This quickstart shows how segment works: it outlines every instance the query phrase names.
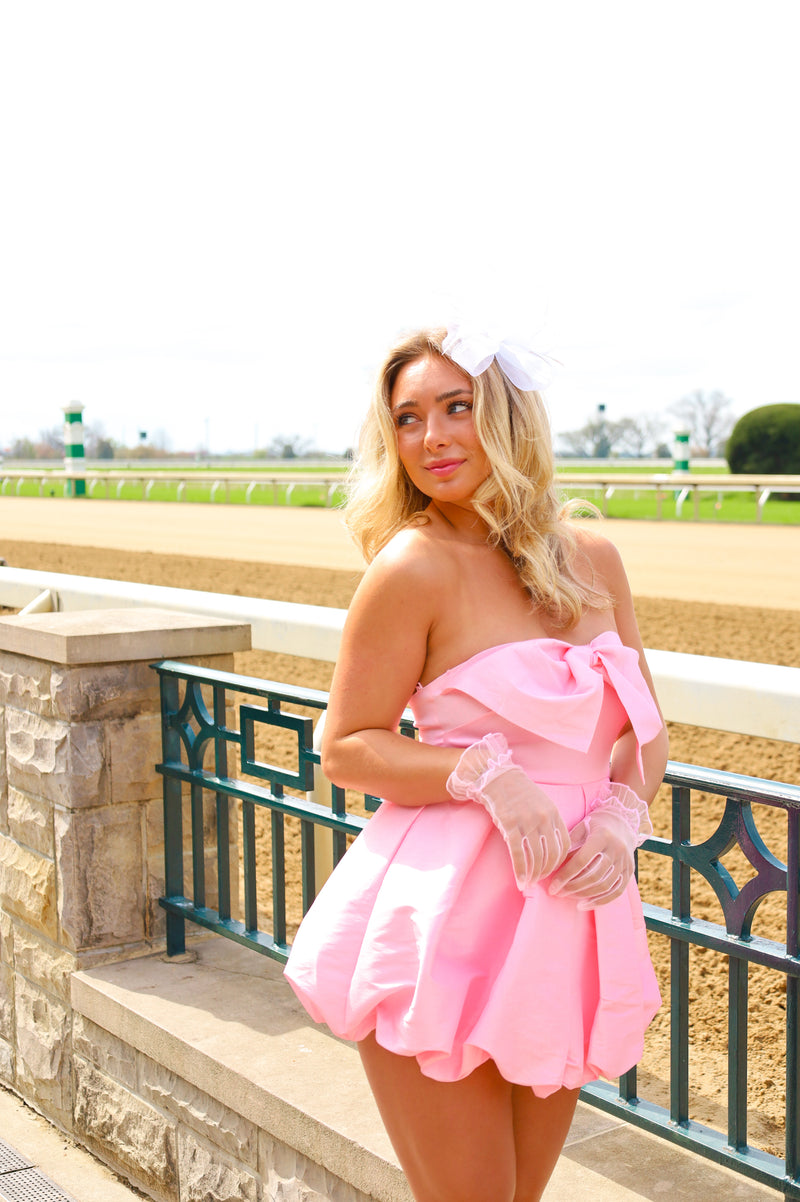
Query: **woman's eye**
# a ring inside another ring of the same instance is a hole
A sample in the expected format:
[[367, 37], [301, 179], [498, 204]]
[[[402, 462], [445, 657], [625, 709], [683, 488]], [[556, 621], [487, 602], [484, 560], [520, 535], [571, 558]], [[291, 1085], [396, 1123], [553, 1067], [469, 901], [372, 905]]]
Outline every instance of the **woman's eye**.
[[451, 413], [455, 413], [464, 411], [468, 411], [472, 409], [472, 403], [465, 400], [455, 400], [449, 405], [448, 410]]
[[409, 425], [416, 420], [415, 415], [411, 413], [401, 413], [395, 418], [397, 427], [400, 427]]

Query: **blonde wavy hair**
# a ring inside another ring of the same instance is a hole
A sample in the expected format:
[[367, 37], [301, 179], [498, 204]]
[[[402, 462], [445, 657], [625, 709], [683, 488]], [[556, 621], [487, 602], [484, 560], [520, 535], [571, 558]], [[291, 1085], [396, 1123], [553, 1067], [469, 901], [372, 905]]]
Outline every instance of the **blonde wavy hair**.
[[609, 594], [579, 579], [574, 570], [576, 540], [571, 520], [577, 510], [591, 508], [586, 502], [572, 501], [562, 504], [557, 492], [550, 425], [541, 394], [519, 390], [508, 380], [495, 360], [479, 377], [471, 378], [442, 351], [445, 329], [424, 329], [406, 336], [392, 347], [378, 373], [371, 404], [361, 430], [358, 456], [347, 482], [345, 522], [369, 563], [400, 529], [420, 520], [431, 499], [412, 483], [399, 459], [394, 421], [391, 414], [391, 394], [399, 372], [406, 365], [423, 357], [438, 356], [452, 363], [470, 382], [473, 389], [473, 417], [476, 433], [493, 470], [473, 495], [473, 507], [489, 528], [489, 543], [505, 550], [536, 607], [542, 609], [557, 625], [568, 628], [576, 623], [586, 607], [608, 607]]

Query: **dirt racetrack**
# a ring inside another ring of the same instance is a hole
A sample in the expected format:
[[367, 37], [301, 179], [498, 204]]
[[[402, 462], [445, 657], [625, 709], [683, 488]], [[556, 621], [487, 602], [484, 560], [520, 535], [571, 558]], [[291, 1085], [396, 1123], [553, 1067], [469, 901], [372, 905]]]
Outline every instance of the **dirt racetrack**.
[[[321, 509], [209, 504], [186, 505], [151, 502], [6, 497], [0, 497], [0, 545], [3, 539], [218, 558], [233, 561], [360, 570], [364, 564], [344, 530], [339, 512]], [[605, 521], [603, 530], [619, 547], [628, 570], [634, 595], [777, 608], [800, 609], [800, 526], [750, 526], [692, 522]]]
[[[800, 528], [701, 527], [702, 537], [690, 534], [689, 523], [607, 523], [606, 531], [621, 547], [631, 575], [644, 642], [649, 647], [800, 667]], [[208, 554], [221, 546], [216, 533], [205, 543], [186, 537], [183, 519], [193, 510], [193, 528], [203, 530], [205, 506], [138, 506], [137, 523], [147, 516], [148, 540], [141, 544], [129, 533], [118, 502], [108, 502], [117, 515], [116, 533], [103, 527], [98, 539], [108, 546], [72, 545], [51, 500], [23, 502], [38, 509], [36, 530], [21, 520], [21, 507], [7, 505], [15, 498], [0, 498], [0, 553], [10, 565], [342, 607], [346, 607], [359, 576], [358, 558], [340, 557], [336, 514], [323, 514], [314, 529], [323, 564], [334, 554], [339, 568], [285, 562], [286, 557], [314, 559], [313, 547], [301, 546], [299, 522], [285, 539], [286, 555], [261, 563], [273, 541], [256, 539], [248, 526], [252, 559], [245, 558], [243, 540], [228, 554]], [[758, 968], [751, 973], [749, 1110], [751, 1141], [781, 1155], [783, 1138], [785, 986], [775, 974]], [[692, 1042], [690, 1057], [691, 1117], [725, 1130], [727, 978], [724, 962], [712, 952], [691, 952]], [[670, 755], [674, 759], [800, 784], [800, 746], [672, 725]], [[665, 939], [650, 942], [666, 1003], [649, 1032], [640, 1078], [643, 1096], [665, 1105], [668, 1076], [668, 954]], [[326, 689], [332, 665], [252, 651], [237, 658], [237, 667], [244, 673]], [[641, 890], [650, 902], [669, 906], [669, 881], [664, 860], [643, 854], [640, 865]], [[786, 853], [785, 821], [779, 811], [757, 814], [758, 826], [769, 847], [783, 860]], [[783, 922], [778, 897], [762, 904], [753, 931], [783, 941]], [[718, 822], [720, 806], [708, 797], [693, 822], [692, 841], [709, 837]], [[693, 889], [693, 913], [719, 922], [719, 907], [709, 888]], [[652, 809], [657, 834], [668, 832], [669, 801], [663, 789]], [[740, 887], [752, 872], [741, 857], [724, 858]], [[163, 522], [170, 522], [169, 550], [146, 550], [162, 546]], [[241, 509], [230, 507], [226, 516], [230, 528], [237, 525]], [[277, 524], [273, 510], [260, 518], [262, 526]], [[92, 515], [98, 502], [92, 501], [83, 512]]]

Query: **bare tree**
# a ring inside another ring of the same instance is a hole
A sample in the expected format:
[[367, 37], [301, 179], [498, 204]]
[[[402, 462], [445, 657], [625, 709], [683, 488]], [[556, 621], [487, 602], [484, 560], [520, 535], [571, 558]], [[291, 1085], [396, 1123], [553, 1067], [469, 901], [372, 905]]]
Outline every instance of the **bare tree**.
[[561, 446], [568, 453], [577, 457], [606, 458], [613, 454], [628, 436], [633, 419], [625, 418], [613, 422], [601, 417], [590, 420], [577, 430], [559, 433], [558, 438]]
[[657, 456], [667, 429], [667, 424], [660, 414], [645, 413], [627, 418], [622, 418], [619, 423], [621, 430], [619, 451], [635, 458], [643, 458], [647, 456]]
[[114, 459], [115, 441], [107, 437], [102, 423], [97, 422], [93, 424], [84, 424], [84, 436], [85, 456], [90, 459]]
[[8, 457], [12, 459], [29, 460], [36, 458], [36, 452], [35, 445], [29, 437], [17, 438], [12, 441], [8, 449]]
[[566, 453], [578, 457], [595, 457], [597, 453], [598, 435], [601, 423], [597, 421], [590, 421], [578, 429], [558, 433], [558, 439], [561, 447]]
[[312, 445], [311, 441], [295, 434], [290, 436], [280, 435], [273, 438], [262, 453], [269, 459], [290, 459], [301, 458], [309, 453]]
[[40, 430], [38, 440], [35, 444], [34, 454], [37, 459], [55, 459], [64, 457], [63, 426], [56, 426], [46, 430]]
[[685, 396], [671, 407], [671, 411], [685, 422], [690, 432], [692, 441], [691, 448], [693, 453], [702, 456], [712, 456], [719, 453], [734, 424], [734, 415], [730, 412], [732, 401], [719, 390], [708, 392], [698, 389]]

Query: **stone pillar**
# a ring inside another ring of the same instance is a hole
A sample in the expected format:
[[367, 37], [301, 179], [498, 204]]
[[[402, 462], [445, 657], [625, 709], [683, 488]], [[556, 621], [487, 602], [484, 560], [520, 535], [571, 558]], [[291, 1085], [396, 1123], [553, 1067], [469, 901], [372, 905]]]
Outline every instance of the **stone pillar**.
[[65, 1130], [72, 1127], [70, 976], [74, 971], [151, 952], [163, 944], [164, 918], [156, 899], [164, 892], [162, 780], [154, 769], [161, 756], [159, 683], [150, 663], [167, 657], [232, 671], [234, 651], [250, 647], [250, 627], [225, 620], [151, 609], [128, 609], [18, 615], [0, 619], [0, 1078]]

